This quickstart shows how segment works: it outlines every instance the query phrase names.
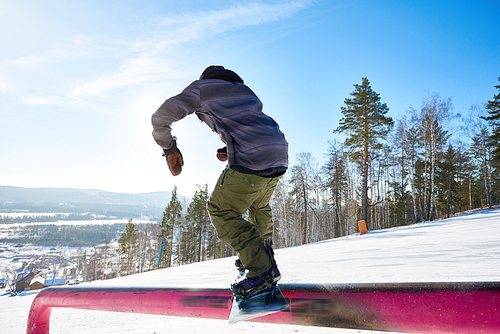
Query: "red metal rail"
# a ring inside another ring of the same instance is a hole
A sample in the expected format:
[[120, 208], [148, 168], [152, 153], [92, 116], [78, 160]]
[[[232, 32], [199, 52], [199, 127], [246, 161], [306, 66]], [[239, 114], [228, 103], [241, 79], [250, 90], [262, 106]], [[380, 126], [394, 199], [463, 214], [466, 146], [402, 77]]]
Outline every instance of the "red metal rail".
[[[415, 333], [500, 333], [500, 282], [474, 282], [470, 283], [424, 283], [300, 285], [280, 284], [281, 289], [291, 305], [289, 310], [256, 319], [256, 321], [288, 324], [311, 325]], [[52, 307], [60, 307], [93, 310], [218, 319], [228, 319], [231, 306], [231, 292], [224, 289], [126, 288], [53, 287], [40, 292], [32, 303], [28, 319], [27, 333], [49, 333], [50, 316]]]

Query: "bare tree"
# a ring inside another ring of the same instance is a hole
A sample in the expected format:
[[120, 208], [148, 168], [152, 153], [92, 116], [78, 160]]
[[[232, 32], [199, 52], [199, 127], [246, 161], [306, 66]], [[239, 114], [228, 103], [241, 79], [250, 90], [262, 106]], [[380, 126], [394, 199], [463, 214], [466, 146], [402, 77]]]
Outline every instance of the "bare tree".
[[291, 229], [292, 218], [291, 209], [291, 198], [288, 183], [288, 175], [286, 175], [280, 179], [276, 187], [270, 202], [273, 212], [273, 246], [277, 248], [282, 248], [292, 246]]
[[454, 116], [452, 113], [452, 103], [451, 98], [443, 99], [436, 93], [428, 96], [421, 107], [420, 114], [414, 115], [414, 120], [418, 126], [422, 137], [424, 148], [424, 153], [425, 169], [427, 172], [428, 179], [425, 183], [424, 194], [424, 216], [432, 221], [435, 217], [436, 199], [436, 172], [438, 153], [442, 151], [450, 135], [444, 128], [445, 123], [452, 119]]
[[311, 191], [314, 174], [317, 169], [317, 164], [310, 153], [303, 152], [296, 155], [297, 164], [291, 167], [291, 174], [292, 192], [297, 204], [302, 203], [302, 217], [300, 227], [299, 229], [301, 237], [301, 244], [307, 243], [308, 234], [309, 200], [309, 192]]

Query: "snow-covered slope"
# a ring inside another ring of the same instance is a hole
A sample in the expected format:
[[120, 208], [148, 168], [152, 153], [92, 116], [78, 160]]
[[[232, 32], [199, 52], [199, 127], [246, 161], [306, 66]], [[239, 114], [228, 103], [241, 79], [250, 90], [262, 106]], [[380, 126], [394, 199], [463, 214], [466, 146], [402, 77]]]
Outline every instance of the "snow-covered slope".
[[[276, 250], [276, 258], [282, 274], [282, 283], [336, 283], [375, 282], [449, 282], [472, 281], [500, 281], [500, 208], [433, 222], [372, 232], [362, 236], [355, 235], [292, 248]], [[157, 316], [63, 309], [53, 309], [51, 320], [51, 333], [264, 333], [376, 333], [356, 330], [250, 323], [240, 323], [230, 326], [224, 321]], [[141, 286], [227, 288], [235, 278], [234, 258], [226, 258], [99, 282], [87, 283], [93, 286], [111, 286], [116, 287]], [[36, 292], [28, 292], [15, 297], [3, 293], [0, 297], [0, 333], [24, 333], [29, 309]]]

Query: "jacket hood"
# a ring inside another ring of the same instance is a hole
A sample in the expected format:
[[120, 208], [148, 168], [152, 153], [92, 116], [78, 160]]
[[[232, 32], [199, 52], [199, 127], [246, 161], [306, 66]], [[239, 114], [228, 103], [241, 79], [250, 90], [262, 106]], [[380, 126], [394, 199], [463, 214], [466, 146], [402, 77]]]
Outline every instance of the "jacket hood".
[[206, 79], [218, 79], [228, 81], [234, 83], [239, 83], [243, 84], [244, 82], [242, 78], [237, 74], [234, 71], [226, 69], [222, 66], [213, 65], [206, 68], [201, 75], [199, 79], [201, 80]]

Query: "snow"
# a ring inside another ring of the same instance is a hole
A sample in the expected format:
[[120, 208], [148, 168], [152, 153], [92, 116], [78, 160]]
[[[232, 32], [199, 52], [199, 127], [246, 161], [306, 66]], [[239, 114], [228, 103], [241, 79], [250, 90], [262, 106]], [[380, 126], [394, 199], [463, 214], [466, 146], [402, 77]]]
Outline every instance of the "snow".
[[[364, 235], [354, 235], [296, 247], [276, 250], [276, 258], [282, 274], [282, 283], [362, 283], [385, 282], [450, 282], [473, 281], [500, 281], [500, 209], [492, 209], [443, 220], [384, 230], [372, 231]], [[373, 334], [382, 332], [244, 322], [229, 326], [227, 321], [93, 311], [54, 308], [51, 317], [51, 333], [210, 333], [296, 333]], [[155, 271], [105, 281], [86, 283], [96, 287], [131, 287], [135, 286], [227, 288], [236, 276], [233, 257]], [[25, 333], [28, 313], [31, 303], [38, 292], [24, 292], [14, 298], [0, 289], [0, 332], [5, 333]]]

